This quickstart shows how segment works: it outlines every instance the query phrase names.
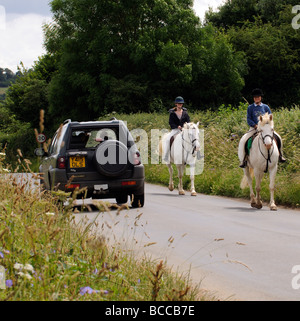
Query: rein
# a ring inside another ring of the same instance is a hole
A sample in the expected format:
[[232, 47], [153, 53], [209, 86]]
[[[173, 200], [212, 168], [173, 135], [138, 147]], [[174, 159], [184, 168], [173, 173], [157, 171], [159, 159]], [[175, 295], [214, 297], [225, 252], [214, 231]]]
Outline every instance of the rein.
[[[265, 168], [264, 173], [267, 173], [268, 171], [269, 163], [271, 163], [271, 157], [274, 151], [274, 147], [273, 145], [272, 152], [271, 154], [269, 149], [268, 151], [267, 149], [268, 153], [268, 154], [267, 158], [266, 158], [261, 149], [259, 141], [258, 140], [258, 144], [259, 150], [261, 154], [266, 161], [266, 170]], [[265, 139], [266, 137], [270, 137], [273, 143], [274, 137], [275, 136], [267, 135], [263, 136], [262, 133], [262, 131], [259, 132], [261, 133], [259, 139], [260, 137], [262, 141], [263, 141], [264, 146], [265, 144]]]
[[[189, 152], [190, 153], [193, 155], [196, 149], [196, 146], [194, 146], [194, 142], [197, 141], [197, 138], [191, 139], [190, 135], [188, 132], [189, 140], [190, 141], [185, 140], [183, 134], [184, 134], [183, 130], [181, 134], [182, 140], [182, 146], [183, 150], [187, 152], [185, 163], [186, 163], [188, 156]], [[185, 142], [191, 145], [192, 147], [192, 151], [189, 151], [184, 148], [184, 142]]]

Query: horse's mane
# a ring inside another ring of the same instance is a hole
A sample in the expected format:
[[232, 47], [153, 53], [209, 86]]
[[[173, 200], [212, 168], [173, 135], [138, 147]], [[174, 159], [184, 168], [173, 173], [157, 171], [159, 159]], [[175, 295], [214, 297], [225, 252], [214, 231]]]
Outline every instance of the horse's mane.
[[189, 122], [191, 123], [185, 123], [183, 127], [185, 129], [194, 128], [194, 126], [198, 127], [198, 123], [196, 124], [193, 122]]
[[270, 124], [272, 128], [274, 127], [273, 116], [272, 114], [266, 113], [265, 114], [260, 116], [259, 119], [258, 127], [261, 127], [267, 124]]

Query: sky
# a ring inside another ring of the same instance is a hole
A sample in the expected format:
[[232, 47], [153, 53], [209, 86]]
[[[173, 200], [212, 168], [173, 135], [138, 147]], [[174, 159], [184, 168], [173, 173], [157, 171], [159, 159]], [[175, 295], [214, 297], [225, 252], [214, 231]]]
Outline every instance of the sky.
[[[42, 28], [43, 24], [51, 22], [51, 13], [49, 3], [50, 0], [0, 0], [0, 68], [8, 68], [14, 72], [16, 72], [21, 60], [26, 68], [30, 68], [39, 57], [45, 53], [43, 46], [43, 32]], [[211, 6], [214, 10], [225, 1], [222, 0], [194, 0], [194, 11], [202, 20], [206, 11]]]

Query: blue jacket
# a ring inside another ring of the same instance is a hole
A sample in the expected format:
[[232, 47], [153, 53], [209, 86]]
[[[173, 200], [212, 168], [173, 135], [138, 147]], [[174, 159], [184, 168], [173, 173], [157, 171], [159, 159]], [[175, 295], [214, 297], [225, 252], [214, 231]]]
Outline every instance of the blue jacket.
[[260, 114], [261, 115], [265, 115], [263, 114], [267, 113], [271, 114], [271, 111], [268, 105], [261, 103], [260, 105], [256, 105], [254, 102], [253, 104], [249, 105], [247, 111], [247, 122], [250, 127], [253, 127], [258, 124]]

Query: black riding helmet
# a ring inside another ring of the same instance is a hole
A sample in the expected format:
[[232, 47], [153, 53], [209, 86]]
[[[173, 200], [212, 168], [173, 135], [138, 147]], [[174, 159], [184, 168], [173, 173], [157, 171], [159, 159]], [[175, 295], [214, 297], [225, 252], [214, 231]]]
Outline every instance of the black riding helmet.
[[261, 89], [257, 88], [252, 91], [252, 95], [253, 97], [256, 96], [261, 96], [262, 98], [263, 94], [263, 93]]

